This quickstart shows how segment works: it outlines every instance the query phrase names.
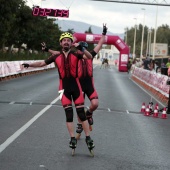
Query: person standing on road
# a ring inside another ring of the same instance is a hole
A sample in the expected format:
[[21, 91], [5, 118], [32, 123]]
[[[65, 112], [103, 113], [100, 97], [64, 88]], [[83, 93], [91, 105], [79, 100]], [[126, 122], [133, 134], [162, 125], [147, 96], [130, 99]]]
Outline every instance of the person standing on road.
[[[23, 63], [22, 65], [27, 68], [30, 67], [42, 67], [52, 63], [53, 62], [55, 63], [58, 69], [60, 83], [59, 84], [59, 91], [63, 92], [61, 100], [61, 102], [65, 111], [66, 117], [66, 123], [71, 139], [69, 144], [70, 148], [75, 149], [77, 144], [77, 140], [76, 140], [74, 132], [73, 114], [72, 99], [75, 105], [76, 109], [76, 111], [78, 116], [82, 122], [82, 124], [86, 137], [86, 141], [88, 148], [92, 149], [94, 146], [93, 140], [91, 138], [89, 132], [89, 127], [84, 108], [84, 99], [81, 86], [79, 81], [77, 72], [78, 68], [78, 61], [83, 58], [85, 59], [92, 58], [92, 56], [85, 48], [78, 44], [73, 44], [73, 37], [71, 33], [66, 32], [62, 34], [61, 35], [59, 40], [62, 48], [62, 49], [59, 54], [53, 55], [52, 55], [47, 59], [44, 61], [37, 62], [31, 63]], [[72, 51], [71, 48], [73, 45], [79, 50], [76, 52]]]

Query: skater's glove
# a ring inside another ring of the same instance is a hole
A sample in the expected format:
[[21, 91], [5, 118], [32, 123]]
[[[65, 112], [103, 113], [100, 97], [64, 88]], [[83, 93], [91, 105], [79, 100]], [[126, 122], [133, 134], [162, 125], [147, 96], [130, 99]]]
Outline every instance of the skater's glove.
[[107, 31], [107, 29], [106, 24], [103, 24], [103, 33], [101, 34], [106, 35]]
[[87, 49], [88, 48], [88, 44], [86, 42], [80, 41], [79, 44], [80, 45], [83, 47], [85, 47]]
[[80, 43], [76, 48], [81, 51], [84, 52], [85, 48], [86, 47], [83, 47]]
[[28, 68], [30, 66], [28, 65], [30, 64], [26, 63], [21, 64], [25, 67], [23, 68]]
[[45, 42], [43, 42], [41, 43], [42, 49], [42, 51], [48, 52], [49, 49], [47, 47]]

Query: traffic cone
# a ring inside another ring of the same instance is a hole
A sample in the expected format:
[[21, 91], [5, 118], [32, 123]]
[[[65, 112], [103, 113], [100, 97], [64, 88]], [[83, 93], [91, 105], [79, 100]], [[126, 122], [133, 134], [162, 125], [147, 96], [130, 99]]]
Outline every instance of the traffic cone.
[[167, 119], [166, 107], [165, 107], [162, 112], [161, 118], [163, 119]]
[[155, 106], [157, 110], [159, 110], [159, 106], [157, 102]]
[[144, 113], [145, 111], [145, 103], [143, 103], [141, 109], [141, 113]]
[[148, 105], [144, 113], [144, 116], [150, 116], [150, 112], [149, 105]]
[[157, 105], [155, 105], [155, 107], [153, 115], [154, 118], [158, 118], [158, 112]]

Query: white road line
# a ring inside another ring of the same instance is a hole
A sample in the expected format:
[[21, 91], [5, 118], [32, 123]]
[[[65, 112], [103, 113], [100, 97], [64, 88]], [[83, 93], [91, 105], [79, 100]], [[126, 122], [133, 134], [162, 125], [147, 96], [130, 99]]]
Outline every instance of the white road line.
[[108, 109], [109, 113], [111, 111], [109, 107]]
[[30, 105], [32, 105], [32, 102], [30, 102]]
[[13, 101], [8, 104], [14, 104], [16, 102], [14, 101]]
[[50, 104], [50, 105], [48, 105], [38, 113], [30, 120], [24, 125], [19, 129], [11, 136], [3, 143], [0, 145], [0, 153], [4, 150], [18, 137], [30, 126], [42, 115], [49, 109], [52, 107], [52, 104], [56, 103], [59, 99], [59, 97], [57, 97], [57, 98], [53, 100]]
[[87, 106], [86, 107], [89, 111], [89, 106]]
[[126, 110], [126, 113], [129, 114], [129, 112], [130, 111]]

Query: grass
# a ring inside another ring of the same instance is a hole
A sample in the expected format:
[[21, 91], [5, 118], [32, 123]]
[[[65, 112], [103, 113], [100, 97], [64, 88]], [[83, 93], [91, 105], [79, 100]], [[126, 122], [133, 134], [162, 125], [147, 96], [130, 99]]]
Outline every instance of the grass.
[[51, 55], [47, 53], [32, 54], [28, 53], [30, 54], [23, 53], [17, 54], [19, 53], [12, 54], [14, 53], [4, 53], [0, 52], [0, 61], [15, 61], [30, 60], [43, 60], [47, 58], [49, 58], [47, 57]]

